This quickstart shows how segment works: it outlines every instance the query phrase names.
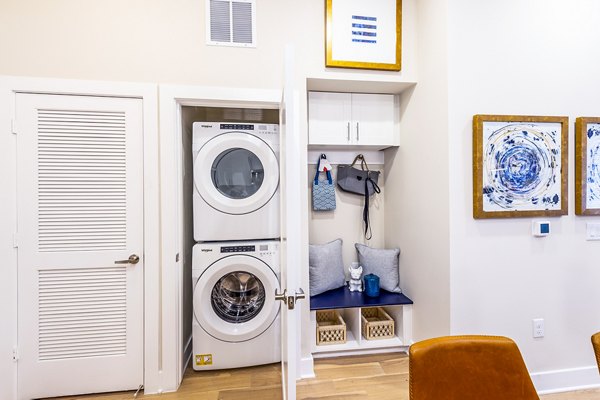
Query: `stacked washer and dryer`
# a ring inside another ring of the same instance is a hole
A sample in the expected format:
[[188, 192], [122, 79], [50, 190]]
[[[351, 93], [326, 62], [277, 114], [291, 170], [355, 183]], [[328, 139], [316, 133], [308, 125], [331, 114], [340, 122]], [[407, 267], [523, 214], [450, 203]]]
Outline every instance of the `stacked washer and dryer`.
[[279, 130], [276, 124], [246, 124], [215, 122], [194, 122], [193, 127], [193, 175], [194, 181], [193, 202], [194, 234], [195, 243], [192, 253], [193, 307], [193, 369], [198, 370], [233, 368], [277, 362], [281, 361], [279, 304], [275, 302], [274, 293], [280, 286], [279, 238], [280, 234], [279, 199]]

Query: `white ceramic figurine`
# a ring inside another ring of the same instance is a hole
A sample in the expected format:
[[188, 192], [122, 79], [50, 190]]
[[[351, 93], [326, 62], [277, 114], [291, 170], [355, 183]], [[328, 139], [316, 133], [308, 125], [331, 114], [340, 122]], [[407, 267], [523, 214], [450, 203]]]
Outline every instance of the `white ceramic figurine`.
[[353, 269], [354, 265], [350, 267], [349, 266], [349, 270], [351, 278], [349, 282], [349, 290], [352, 291], [357, 291], [362, 292], [363, 290], [361, 275], [363, 270], [362, 266], [360, 266], [358, 268], [354, 268]]

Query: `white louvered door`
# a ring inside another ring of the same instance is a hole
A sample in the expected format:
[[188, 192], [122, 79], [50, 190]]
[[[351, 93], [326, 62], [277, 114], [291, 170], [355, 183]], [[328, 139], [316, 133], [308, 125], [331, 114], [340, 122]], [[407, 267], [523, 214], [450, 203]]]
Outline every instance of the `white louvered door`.
[[[142, 102], [138, 99], [80, 96], [17, 94], [16, 104], [18, 178], [18, 398], [24, 399], [86, 393], [136, 389], [143, 381], [143, 147]], [[133, 254], [140, 256], [139, 263], [115, 264], [115, 261], [126, 260]]]

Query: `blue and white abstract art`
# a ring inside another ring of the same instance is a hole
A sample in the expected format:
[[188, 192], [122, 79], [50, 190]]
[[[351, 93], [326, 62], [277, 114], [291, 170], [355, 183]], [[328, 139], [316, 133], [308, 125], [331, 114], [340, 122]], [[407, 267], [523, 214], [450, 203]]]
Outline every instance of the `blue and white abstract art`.
[[562, 124], [557, 122], [528, 122], [484, 121], [483, 126], [483, 160], [482, 171], [483, 212], [561, 210], [563, 200], [561, 192], [561, 142]]
[[589, 123], [586, 130], [587, 142], [586, 167], [587, 171], [586, 180], [586, 208], [591, 209], [600, 209], [600, 123]]

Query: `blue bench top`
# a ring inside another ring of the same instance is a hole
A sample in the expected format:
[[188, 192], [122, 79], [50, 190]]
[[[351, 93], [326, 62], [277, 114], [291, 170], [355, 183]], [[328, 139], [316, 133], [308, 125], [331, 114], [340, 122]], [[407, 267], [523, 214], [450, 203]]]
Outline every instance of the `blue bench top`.
[[366, 307], [413, 304], [413, 301], [401, 293], [396, 293], [388, 292], [382, 289], [379, 297], [369, 297], [363, 292], [350, 292], [347, 286], [328, 291], [315, 296], [310, 297], [310, 310], [336, 309], [343, 308]]

